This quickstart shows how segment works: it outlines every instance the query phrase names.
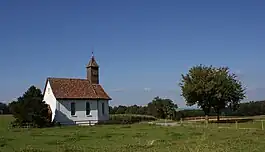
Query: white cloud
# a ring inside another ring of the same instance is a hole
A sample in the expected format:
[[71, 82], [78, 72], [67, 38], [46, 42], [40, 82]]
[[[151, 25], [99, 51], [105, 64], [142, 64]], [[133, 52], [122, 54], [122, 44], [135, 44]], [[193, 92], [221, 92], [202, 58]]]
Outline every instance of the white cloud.
[[150, 92], [151, 90], [151, 88], [144, 88], [145, 93], [146, 92]]
[[119, 88], [110, 90], [112, 92], [124, 92], [126, 90], [122, 88]]

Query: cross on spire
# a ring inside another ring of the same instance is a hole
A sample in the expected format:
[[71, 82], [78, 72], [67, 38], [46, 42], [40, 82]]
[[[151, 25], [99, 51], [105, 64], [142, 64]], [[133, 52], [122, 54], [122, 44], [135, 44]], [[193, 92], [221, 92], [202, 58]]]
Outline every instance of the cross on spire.
[[94, 52], [92, 48], [92, 53], [91, 51], [92, 55], [91, 58], [88, 64], [87, 63], [87, 68], [90, 67], [99, 67], [97, 63], [96, 62], [94, 55]]
[[94, 49], [93, 45], [91, 49], [92, 51], [92, 58], [94, 58]]
[[94, 52], [92, 50], [92, 58], [94, 58]]

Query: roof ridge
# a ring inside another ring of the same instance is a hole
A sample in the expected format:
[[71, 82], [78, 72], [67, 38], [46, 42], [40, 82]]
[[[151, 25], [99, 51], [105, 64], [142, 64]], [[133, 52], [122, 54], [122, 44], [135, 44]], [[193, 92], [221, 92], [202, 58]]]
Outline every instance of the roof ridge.
[[55, 77], [49, 77], [46, 79], [66, 79], [70, 80], [68, 79], [73, 80], [84, 80], [88, 81], [90, 80], [79, 78], [69, 78]]

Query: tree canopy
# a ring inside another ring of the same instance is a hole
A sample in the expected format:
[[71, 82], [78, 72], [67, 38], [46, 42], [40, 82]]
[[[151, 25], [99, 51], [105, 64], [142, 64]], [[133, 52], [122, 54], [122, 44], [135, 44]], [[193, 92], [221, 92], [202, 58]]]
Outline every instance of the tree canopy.
[[174, 115], [176, 111], [176, 108], [178, 108], [177, 104], [174, 104], [172, 100], [168, 99], [163, 99], [157, 96], [151, 101], [153, 102], [148, 103], [147, 110], [148, 114], [155, 116], [155, 117], [164, 119], [168, 118], [172, 118]]
[[182, 75], [182, 79], [180, 85], [182, 91], [182, 95], [185, 99], [188, 106], [191, 106], [196, 104], [201, 108], [202, 108], [206, 115], [208, 115], [212, 107], [217, 114], [219, 121], [220, 110], [226, 107], [233, 107], [233, 109], [236, 109], [241, 100], [245, 98], [245, 91], [240, 81], [238, 80], [236, 75], [229, 73], [229, 67], [218, 67], [218, 68], [211, 66], [198, 65], [193, 67], [189, 70], [188, 74]]
[[35, 127], [44, 127], [49, 125], [50, 123], [50, 118], [48, 105], [43, 101], [42, 102], [43, 96], [40, 89], [36, 88], [35, 86], [31, 86], [21, 97], [17, 98], [17, 101], [13, 101], [9, 106], [12, 113], [15, 119], [13, 123], [14, 125], [21, 126], [29, 125]]

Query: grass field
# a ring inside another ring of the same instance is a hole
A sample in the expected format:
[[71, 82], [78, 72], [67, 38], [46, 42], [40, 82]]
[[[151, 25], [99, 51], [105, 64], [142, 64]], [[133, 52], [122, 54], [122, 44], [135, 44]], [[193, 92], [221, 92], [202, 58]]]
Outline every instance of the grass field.
[[[215, 125], [217, 124], [209, 124], [208, 128], [192, 126], [184, 126], [168, 127], [144, 124], [124, 125], [104, 125], [89, 127], [80, 127], [76, 126], [39, 129], [12, 129], [8, 127], [12, 117], [8, 116], [0, 116], [0, 152], [7, 152], [19, 151], [28, 152], [42, 152], [40, 151], [52, 152], [56, 151], [61, 152], [79, 152], [88, 151], [109, 152], [128, 152], [143, 151], [147, 152], [151, 151], [172, 152], [180, 151], [181, 152], [247, 152], [263, 152], [265, 149], [265, 130], [243, 129], [219, 129]], [[257, 124], [252, 123], [252, 127], [259, 126]], [[241, 125], [251, 125], [246, 123]]]

